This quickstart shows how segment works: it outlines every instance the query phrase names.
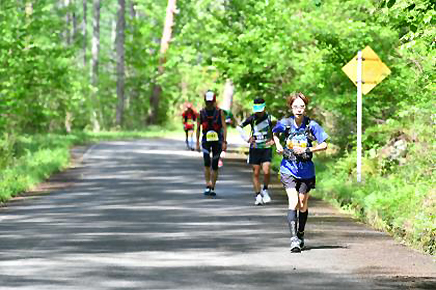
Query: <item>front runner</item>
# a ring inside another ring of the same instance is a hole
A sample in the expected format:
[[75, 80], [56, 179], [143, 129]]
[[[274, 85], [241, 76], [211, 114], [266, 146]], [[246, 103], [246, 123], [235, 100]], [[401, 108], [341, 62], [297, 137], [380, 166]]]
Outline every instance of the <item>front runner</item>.
[[194, 128], [197, 117], [197, 113], [195, 111], [192, 107], [192, 104], [188, 103], [186, 106], [186, 110], [184, 111], [182, 115], [183, 119], [183, 125], [185, 133], [185, 142], [188, 149], [193, 150], [194, 150], [193, 137]]
[[[283, 155], [280, 170], [281, 181], [286, 191], [288, 198], [288, 207], [289, 209], [287, 217], [291, 235], [290, 244], [292, 252], [300, 252], [304, 245], [304, 230], [308, 215], [308, 205], [309, 191], [315, 187], [315, 171], [312, 159], [313, 152], [321, 151], [327, 149], [327, 143], [325, 142], [328, 136], [317, 122], [309, 119], [305, 114], [306, 108], [309, 102], [308, 98], [301, 93], [296, 93], [287, 98], [287, 104], [292, 111], [293, 116], [280, 120], [276, 125], [273, 130], [276, 147], [278, 153]], [[279, 135], [284, 135], [284, 148], [280, 143]], [[317, 145], [313, 146], [312, 141], [317, 141]], [[297, 208], [299, 211], [299, 216], [297, 220]], [[297, 221], [298, 223], [298, 233], [297, 230]]]
[[[197, 141], [197, 150], [200, 150], [200, 127], [203, 133], [201, 145], [203, 153], [206, 188], [203, 195], [210, 196], [216, 196], [215, 187], [218, 176], [218, 164], [221, 151], [227, 149], [227, 143], [226, 139], [227, 135], [227, 130], [225, 120], [224, 112], [220, 109], [216, 107], [216, 96], [214, 92], [209, 91], [205, 94], [204, 98], [206, 106], [200, 112], [199, 117], [197, 120], [197, 131], [196, 135]], [[211, 161], [210, 153], [212, 153], [212, 159]]]
[[[248, 163], [252, 165], [253, 171], [253, 185], [255, 193], [255, 205], [262, 205], [271, 202], [270, 196], [268, 193], [268, 187], [270, 179], [270, 167], [272, 156], [272, 151], [271, 146], [275, 143], [272, 139], [272, 127], [271, 118], [269, 114], [265, 112], [265, 107], [266, 105], [264, 99], [260, 98], [254, 100], [253, 109], [254, 113], [243, 122], [238, 128], [238, 130], [241, 134], [242, 138], [250, 143]], [[244, 136], [242, 128], [249, 124], [251, 125], [251, 135], [249, 139]], [[264, 173], [264, 179], [263, 188], [261, 192], [260, 175], [261, 167]]]

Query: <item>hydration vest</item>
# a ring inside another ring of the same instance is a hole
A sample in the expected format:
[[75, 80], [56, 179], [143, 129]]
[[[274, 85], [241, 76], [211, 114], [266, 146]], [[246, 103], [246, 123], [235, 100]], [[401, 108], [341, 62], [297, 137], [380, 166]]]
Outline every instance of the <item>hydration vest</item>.
[[[254, 123], [258, 120], [257, 118], [253, 118], [250, 124], [251, 126], [251, 136], [254, 138], [256, 146], [262, 146], [259, 148], [263, 148], [265, 146], [261, 144], [263, 144], [269, 139], [271, 138], [271, 134], [272, 124], [271, 117], [269, 114], [265, 113], [266, 114], [266, 118], [262, 121], [257, 124]], [[259, 126], [263, 126], [260, 129]]]
[[[303, 133], [299, 130], [293, 130], [294, 127], [293, 124], [287, 126], [284, 133], [285, 139], [284, 153], [284, 157], [289, 160], [292, 161], [306, 162], [311, 160], [313, 156], [313, 152], [305, 152], [301, 154], [295, 154], [291, 147], [289, 149], [287, 142], [291, 142], [295, 136], [303, 134], [307, 140], [307, 147], [310, 147], [312, 141], [316, 140], [316, 139], [311, 130], [310, 125], [310, 118], [306, 117], [304, 119], [305, 128]], [[294, 123], [295, 119], [292, 119]]]
[[200, 119], [202, 127], [203, 134], [206, 134], [212, 131], [216, 132], [219, 135], [221, 135], [222, 124], [221, 115], [221, 109], [214, 108], [212, 116], [209, 116], [206, 111], [206, 109], [202, 109], [200, 112]]

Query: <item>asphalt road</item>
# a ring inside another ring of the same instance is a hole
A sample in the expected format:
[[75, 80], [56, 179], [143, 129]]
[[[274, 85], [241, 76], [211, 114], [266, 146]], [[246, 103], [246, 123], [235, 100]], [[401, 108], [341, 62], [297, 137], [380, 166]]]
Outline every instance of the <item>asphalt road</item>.
[[0, 289], [251, 289], [436, 289], [436, 264], [431, 256], [422, 254], [401, 245], [385, 234], [358, 223], [318, 200], [311, 200], [308, 224], [306, 230], [306, 250], [299, 254], [289, 252], [289, 233], [286, 221], [286, 204], [282, 189], [276, 184], [272, 189], [273, 202], [267, 206], [254, 207], [251, 182], [251, 171], [241, 158], [230, 155], [224, 162], [216, 189], [218, 196], [214, 199], [203, 197], [202, 159], [199, 153], [185, 150], [183, 142], [175, 140], [151, 139], [137, 141], [101, 143], [89, 149], [83, 157], [83, 166], [70, 171], [67, 179], [58, 182], [68, 182], [69, 187], [59, 188], [49, 194], [12, 202], [0, 210]]

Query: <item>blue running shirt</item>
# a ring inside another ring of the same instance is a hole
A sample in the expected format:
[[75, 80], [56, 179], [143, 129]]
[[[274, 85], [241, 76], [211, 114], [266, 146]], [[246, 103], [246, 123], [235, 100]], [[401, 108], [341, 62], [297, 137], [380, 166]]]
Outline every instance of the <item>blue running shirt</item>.
[[[285, 144], [281, 144], [284, 146], [293, 146], [290, 144], [297, 144], [302, 147], [312, 147], [312, 141], [306, 137], [304, 133], [306, 126], [306, 119], [304, 119], [300, 127], [297, 127], [293, 116], [288, 118], [285, 118], [279, 121], [273, 129], [273, 133], [284, 133], [289, 128], [291, 128], [291, 132], [296, 133], [291, 140], [285, 140]], [[289, 175], [291, 175], [299, 179], [309, 179], [315, 177], [315, 169], [312, 160], [303, 162], [299, 161], [290, 161], [284, 158], [283, 157], [280, 168], [280, 172]], [[309, 127], [318, 144], [324, 142], [329, 137], [318, 123], [310, 119]]]

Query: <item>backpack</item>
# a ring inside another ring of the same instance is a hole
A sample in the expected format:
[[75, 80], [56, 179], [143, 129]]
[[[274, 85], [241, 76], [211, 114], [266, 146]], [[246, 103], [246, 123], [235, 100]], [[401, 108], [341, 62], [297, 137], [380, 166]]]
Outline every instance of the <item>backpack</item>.
[[[292, 161], [306, 162], [311, 160], [313, 156], [313, 152], [305, 152], [301, 154], [295, 154], [293, 150], [286, 147], [285, 145], [284, 150], [284, 157], [289, 160]], [[304, 134], [307, 139], [311, 141], [315, 141], [316, 139], [312, 132], [310, 125], [311, 118], [305, 117], [304, 120], [305, 129], [303, 134]], [[284, 133], [285, 139], [285, 141], [289, 139], [293, 139], [294, 136], [302, 134], [296, 131], [292, 131], [293, 125], [287, 125]]]
[[207, 132], [212, 130], [218, 133], [220, 133], [222, 128], [221, 111], [221, 109], [215, 108], [212, 116], [208, 116], [206, 110], [202, 109], [200, 112], [201, 121], [203, 133]]

